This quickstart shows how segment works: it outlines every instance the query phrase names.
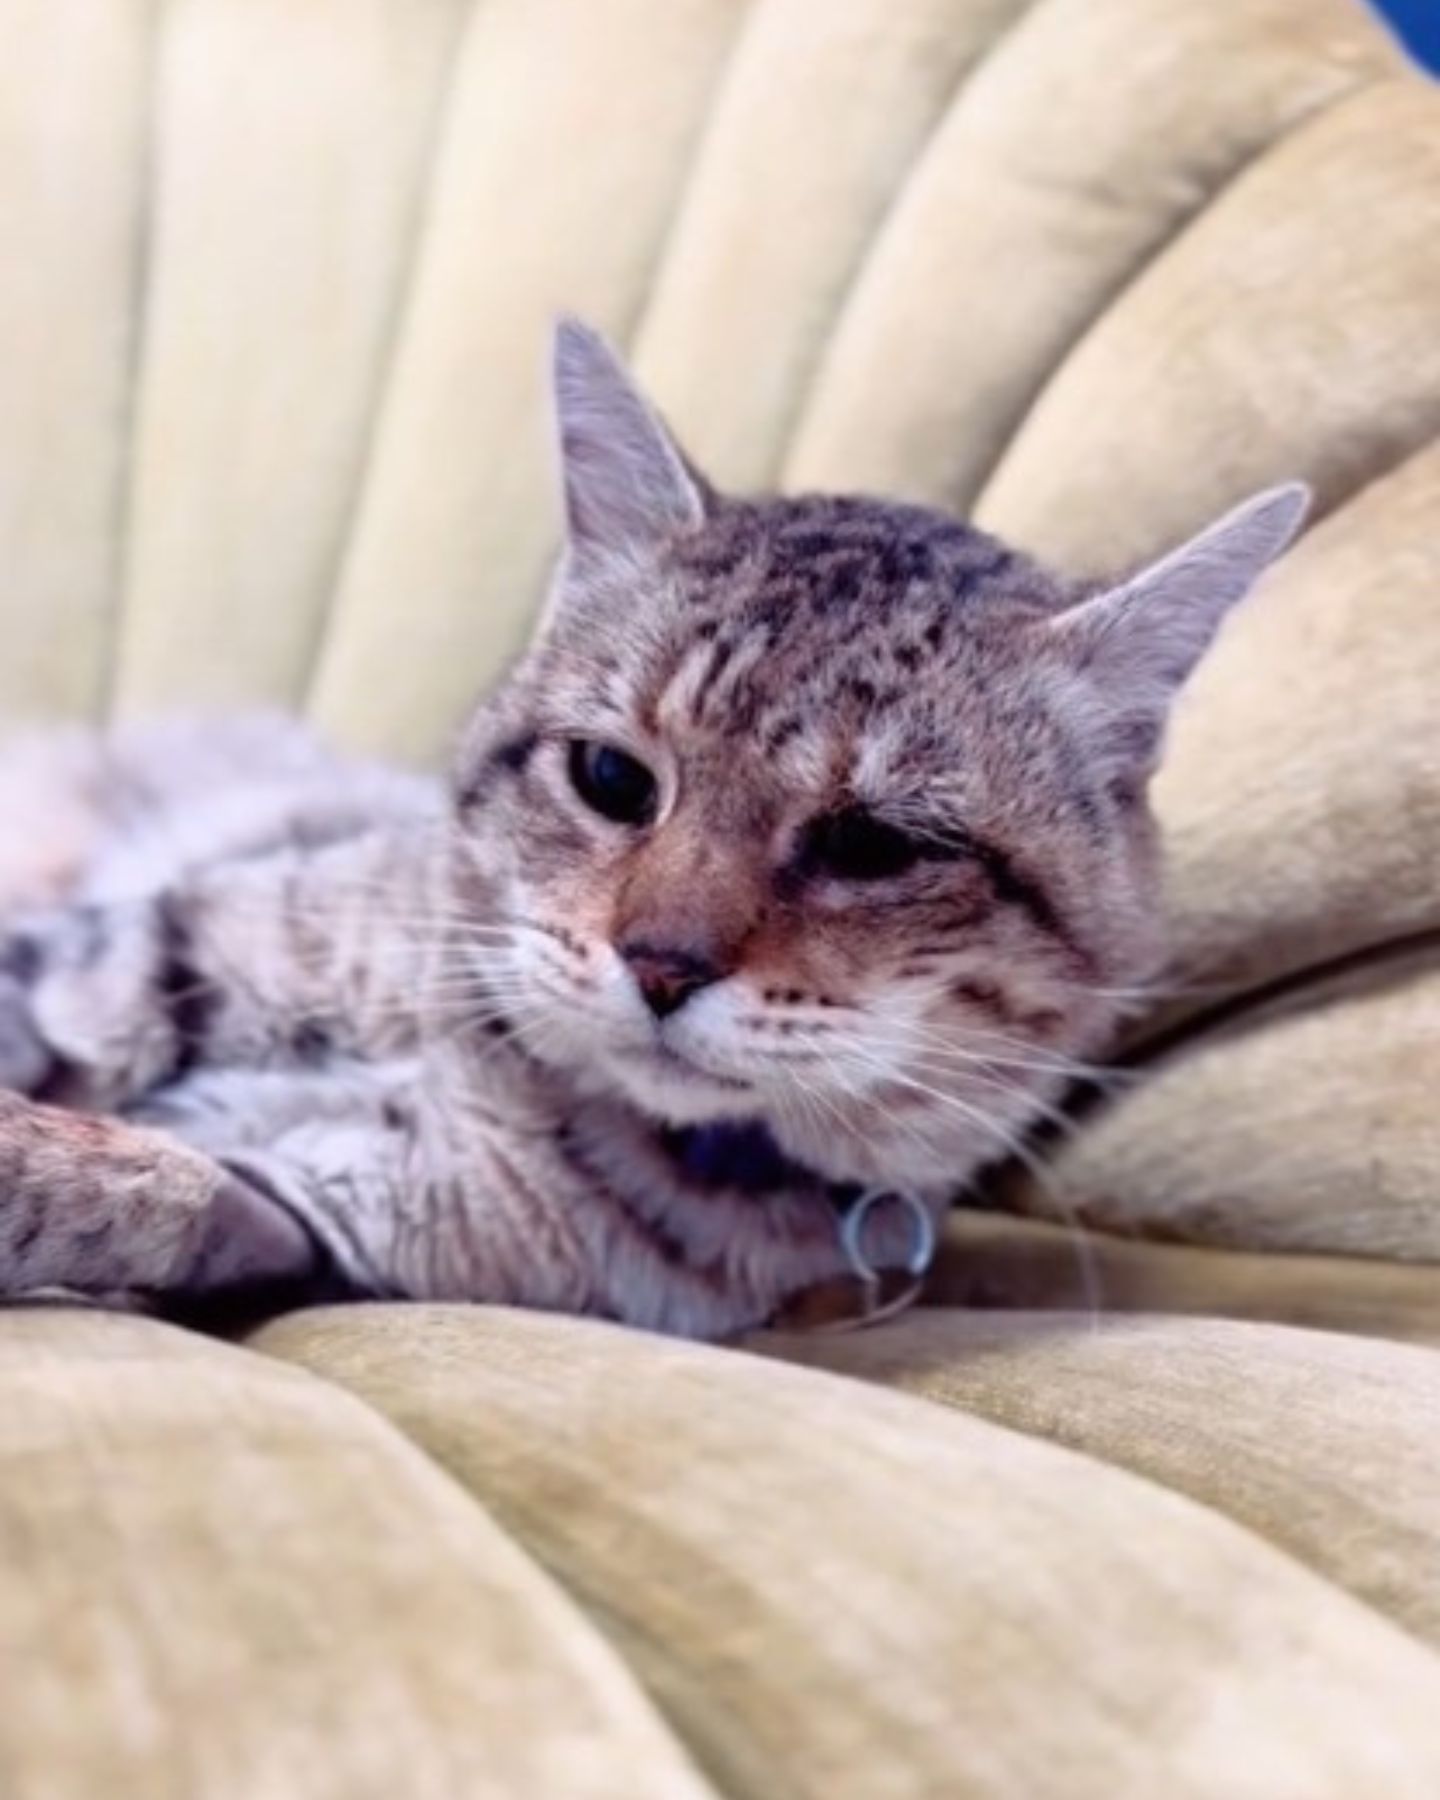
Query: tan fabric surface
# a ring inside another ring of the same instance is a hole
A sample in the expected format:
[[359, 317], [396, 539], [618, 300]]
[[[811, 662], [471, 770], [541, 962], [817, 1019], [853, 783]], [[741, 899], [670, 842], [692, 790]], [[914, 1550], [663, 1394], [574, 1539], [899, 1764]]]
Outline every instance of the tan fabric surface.
[[1063, 364], [1025, 421], [976, 505], [979, 521], [1050, 556], [1102, 570], [1157, 552], [1249, 490], [1301, 472], [1327, 509], [1440, 433], [1440, 336], [1433, 327], [1440, 286], [1440, 89], [1426, 80], [1396, 80], [1370, 86], [1315, 116], [1260, 157], [1151, 264]]
[[116, 703], [131, 711], [181, 695], [193, 706], [241, 705], [260, 694], [295, 706], [304, 700], [304, 673], [326, 626], [325, 608], [352, 520], [389, 346], [419, 232], [426, 175], [466, 7], [465, 0], [307, 0], [305, 7], [192, 0], [153, 13], [150, 177], [126, 546], [124, 632], [112, 681]]
[[1243, 1014], [1225, 1029], [1190, 1039], [1153, 1065], [1140, 1085], [1085, 1122], [1052, 1159], [1042, 1181], [1017, 1180], [1010, 1191], [1014, 1205], [1117, 1230], [1242, 1248], [1336, 1252], [1440, 1263], [1440, 955], [1428, 951], [1376, 962], [1330, 983], [1311, 983], [1267, 1010]]
[[462, 1795], [701, 1797], [707, 1790], [616, 1658], [575, 1610], [458, 1488], [364, 1408], [294, 1370], [139, 1319], [35, 1308], [7, 1313], [0, 1335], [0, 1794], [18, 1800], [456, 1800]]
[[[0, 539], [8, 552], [0, 708], [134, 711], [166, 702], [302, 701], [347, 740], [425, 757], [443, 746], [462, 704], [516, 643], [554, 544], [540, 370], [548, 313], [568, 305], [636, 344], [641, 369], [718, 472], [737, 480], [865, 481], [960, 502], [1020, 430], [985, 511], [1051, 547], [1104, 559], [1188, 523], [1252, 472], [1317, 472], [1334, 493], [1395, 458], [1430, 412], [1433, 336], [1419, 313], [1431, 276], [1435, 96], [1396, 82], [1397, 52], [1356, 0], [826, 0], [688, 0], [313, 0], [301, 9], [247, 0], [186, 0], [178, 6], [0, 0], [9, 53], [0, 92], [0, 172], [13, 274], [0, 298], [0, 363], [10, 404], [0, 426]], [[1236, 329], [1212, 331], [1221, 292]]]
[[[1096, 560], [1132, 554], [1251, 481], [1303, 464], [1333, 510], [1230, 623], [1183, 705], [1157, 795], [1169, 849], [1174, 956], [1156, 1013], [1136, 1026], [1141, 1081], [1061, 1148], [1049, 1178], [1010, 1190], [1021, 1208], [1132, 1232], [1240, 1247], [1440, 1259], [1440, 1001], [1433, 938], [1440, 921], [1440, 532], [1440, 339], [1433, 330], [1440, 263], [1440, 96], [1433, 87], [1398, 82], [1343, 101], [1262, 159], [1156, 263], [1063, 368], [1023, 429], [981, 506], [991, 522]], [[1236, 1000], [1284, 979], [1293, 989], [1277, 1010]], [[1342, 210], [1344, 230], [1294, 197], [1317, 191]], [[1218, 294], [1225, 295], [1226, 330], [1201, 330]], [[1174, 1038], [1181, 1021], [1211, 1014], [1211, 1029]], [[1282, 270], [1307, 269], [1303, 306]]]
[[[1091, 323], [1114, 307], [1122, 337], [1131, 300], [1123, 290], [1145, 264], [1257, 154], [1306, 116], [1393, 66], [1393, 54], [1368, 16], [1346, 0], [1042, 0], [1031, 5], [959, 92], [891, 210], [850, 296], [785, 472], [790, 486], [872, 486], [967, 510], [1039, 389]], [[1144, 436], [1149, 422], [1110, 409], [1103, 416]], [[1110, 479], [1087, 462], [1085, 483]]]
[[935, 1311], [913, 1315], [888, 1330], [830, 1340], [772, 1338], [762, 1346], [775, 1354], [889, 1383], [1130, 1468], [1240, 1521], [1440, 1649], [1440, 1351], [1360, 1342], [1341, 1336], [1230, 1321], [1139, 1318], [1100, 1321], [1057, 1313], [982, 1316]]
[[92, 714], [101, 708], [107, 685], [113, 614], [119, 599], [133, 346], [132, 298], [139, 282], [147, 139], [147, 22], [153, 9], [143, 0], [5, 0], [0, 65], [0, 216], [5, 220], [8, 271], [0, 289], [0, 538], [5, 576], [0, 585], [0, 712]]
[[[554, 542], [540, 374], [548, 312], [570, 305], [625, 340], [698, 452], [730, 479], [865, 483], [960, 503], [1035, 547], [1096, 567], [1146, 552], [1262, 479], [1310, 475], [1328, 515], [1229, 628], [1182, 715], [1159, 792], [1172, 854], [1177, 990], [1137, 1027], [1137, 1077], [1013, 1204], [1107, 1223], [1080, 1261], [1068, 1228], [985, 1214], [956, 1221], [934, 1283], [941, 1302], [1051, 1309], [1049, 1319], [932, 1311], [881, 1333], [783, 1348], [867, 1380], [636, 1337], [568, 1320], [385, 1307], [280, 1321], [248, 1353], [133, 1320], [35, 1309], [0, 1318], [0, 1792], [17, 1800], [702, 1793], [1004, 1800], [1432, 1800], [1440, 1791], [1435, 1355], [1375, 1340], [1440, 1338], [1440, 993], [1436, 976], [1440, 631], [1440, 103], [1352, 0], [675, 0], [0, 0], [0, 200], [10, 260], [0, 292], [0, 710], [97, 715], [183, 702], [297, 700], [348, 742], [428, 758], [524, 628]], [[1368, 1340], [1193, 1318], [1066, 1319], [1096, 1297], [1109, 1313], [1232, 1314], [1366, 1332]]]
[[[788, 437], [804, 412], [816, 365], [852, 285], [867, 267], [892, 210], [909, 194], [976, 76], [1035, 0], [826, 0], [822, 20], [812, 0], [769, 0], [755, 7], [706, 128], [702, 151], [636, 343], [636, 370], [663, 400], [673, 425], [715, 478], [742, 488], [777, 484]], [[897, 371], [891, 366], [871, 403], [885, 404]], [[892, 331], [885, 338], [892, 357], [904, 342]], [[935, 293], [920, 302], [930, 317]]]
[[1178, 996], [1170, 1014], [1205, 1005], [1205, 989], [1242, 987], [1440, 927], [1440, 497], [1439, 439], [1370, 485], [1312, 532], [1268, 577], [1259, 594], [1232, 618], [1181, 707], [1156, 794], [1167, 829], [1176, 984], [1203, 990]]
[[434, 756], [486, 677], [519, 645], [554, 546], [555, 522], [544, 375], [549, 325], [558, 307], [582, 309], [591, 322], [623, 338], [640, 310], [676, 210], [714, 89], [747, 8], [741, 0], [481, 0], [456, 62], [423, 217], [351, 530], [335, 581], [327, 630], [309, 681], [309, 705], [332, 732], [418, 756]]
[[1221, 1800], [1432, 1795], [1440, 1781], [1440, 1660], [1394, 1623], [1224, 1518], [1124, 1471], [917, 1401], [726, 1351], [646, 1338], [594, 1323], [488, 1310], [390, 1307], [300, 1315], [261, 1332], [258, 1346], [317, 1371], [379, 1407], [487, 1504], [592, 1610], [726, 1791], [758, 1796], [868, 1794], [1082, 1800], [1155, 1794]]

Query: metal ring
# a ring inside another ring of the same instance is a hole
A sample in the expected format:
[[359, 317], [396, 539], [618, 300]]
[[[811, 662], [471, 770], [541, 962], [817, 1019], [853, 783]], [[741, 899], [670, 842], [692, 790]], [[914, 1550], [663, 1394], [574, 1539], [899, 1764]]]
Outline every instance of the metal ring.
[[900, 1190], [877, 1188], [860, 1195], [841, 1221], [840, 1236], [842, 1248], [856, 1275], [867, 1284], [877, 1284], [882, 1274], [866, 1257], [861, 1244], [861, 1231], [871, 1210], [882, 1201], [893, 1200], [905, 1205], [916, 1225], [915, 1241], [905, 1267], [908, 1273], [918, 1280], [928, 1269], [936, 1250], [936, 1227], [931, 1213], [915, 1195]]

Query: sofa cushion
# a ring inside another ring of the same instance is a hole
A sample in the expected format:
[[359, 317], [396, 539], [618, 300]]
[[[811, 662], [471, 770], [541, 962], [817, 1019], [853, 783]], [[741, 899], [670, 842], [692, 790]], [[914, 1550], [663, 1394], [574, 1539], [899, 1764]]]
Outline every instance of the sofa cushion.
[[[822, 358], [783, 465], [789, 485], [891, 490], [969, 512], [982, 492], [997, 508], [1013, 504], [1036, 541], [1088, 559], [1116, 551], [1103, 526], [1117, 513], [1162, 530], [1165, 513], [1135, 507], [1124, 467], [1078, 446], [1067, 470], [1052, 455], [1072, 448], [1048, 429], [1050, 387], [1067, 392], [1069, 363], [1085, 365], [1089, 336], [1134, 347], [1129, 319], [1149, 316], [1140, 299], [1196, 219], [1223, 212], [1270, 149], [1395, 69], [1394, 55], [1363, 10], [1346, 0], [1052, 0], [1024, 7], [957, 91], [861, 263]], [[1155, 484], [1170, 483], [1164, 502], [1199, 511], [1213, 470], [1172, 453], [1207, 422], [1218, 396], [1207, 393], [1204, 415], [1166, 419], [1173, 436]], [[1139, 396], [1140, 418], [1105, 401], [1087, 429], [1150, 440], [1171, 388], [1186, 392], [1187, 369], [1166, 367], [1160, 392]], [[699, 409], [702, 367], [681, 375], [680, 335], [659, 372]], [[1017, 432], [1024, 455], [992, 502], [988, 482]], [[728, 413], [735, 402], [711, 389], [706, 414]], [[1040, 439], [1033, 447], [1029, 417], [1038, 400]], [[1115, 473], [1119, 492], [1098, 494]]]
[[[256, 1346], [341, 1385], [386, 1415], [486, 1506], [591, 1611], [726, 1793], [757, 1796], [856, 1793], [1083, 1800], [1156, 1793], [1217, 1800], [1432, 1795], [1440, 1781], [1440, 1657], [1372, 1602], [1406, 1593], [1405, 1621], [1433, 1623], [1434, 1582], [1405, 1559], [1431, 1555], [1437, 1523], [1426, 1448], [1409, 1448], [1394, 1466], [1400, 1491], [1368, 1509], [1365, 1529], [1323, 1575], [1254, 1531], [1176, 1491], [1197, 1478], [1176, 1459], [1153, 1455], [1151, 1480], [1129, 1472], [1123, 1395], [1143, 1400], [1150, 1366], [1174, 1347], [1203, 1381], [1194, 1331], [1160, 1324], [1110, 1360], [1081, 1361], [1058, 1392], [1104, 1391], [1071, 1440], [1092, 1439], [1093, 1456], [1027, 1434], [1046, 1419], [1013, 1407], [1023, 1431], [819, 1370], [645, 1336], [597, 1323], [486, 1309], [378, 1307], [300, 1314], [264, 1329]], [[1313, 1510], [1303, 1548], [1349, 1527], [1360, 1480], [1352, 1466], [1316, 1494], [1306, 1484], [1326, 1445], [1348, 1462], [1361, 1399], [1402, 1367], [1406, 1383], [1384, 1426], [1400, 1437], [1423, 1417], [1420, 1364], [1440, 1366], [1433, 1352], [1390, 1348], [1330, 1423], [1318, 1416], [1302, 1445], [1287, 1503]], [[1344, 1359], [1296, 1335], [1267, 1360], [1260, 1331], [1251, 1426], [1278, 1428], [1298, 1397], [1331, 1386]], [[1284, 1466], [1273, 1461], [1240, 1482], [1234, 1509], [1267, 1520], [1287, 1506]], [[1171, 1381], [1139, 1417], [1136, 1438], [1163, 1437], [1197, 1412], [1181, 1381]], [[1016, 1355], [1009, 1385], [1016, 1396], [1075, 1322], [1028, 1322], [1039, 1349]], [[967, 1325], [944, 1352], [966, 1375]], [[881, 1330], [865, 1343], [905, 1342]]]
[[137, 1318], [39, 1306], [9, 1310], [0, 1325], [0, 1788], [9, 1800], [205, 1800], [273, 1795], [319, 1800], [450, 1800], [457, 1795], [698, 1797], [710, 1791], [602, 1637], [476, 1502], [371, 1410], [297, 1368]]
[[[49, 714], [264, 702], [298, 705], [350, 743], [426, 758], [444, 749], [460, 711], [513, 649], [543, 585], [556, 534], [541, 365], [548, 314], [569, 306], [634, 348], [639, 371], [722, 480], [876, 485], [965, 505], [1018, 429], [1025, 456], [1006, 459], [1007, 517], [1046, 528], [1065, 434], [1048, 397], [1027, 426], [1029, 405], [1112, 316], [1130, 356], [1150, 306], [1123, 320], [1192, 218], [1225, 211], [1238, 171], [1382, 85], [1369, 138], [1347, 140], [1363, 168], [1305, 162], [1277, 203], [1325, 222], [1317, 181], [1365, 194], [1410, 144], [1396, 48], [1358, 0], [830, 0], [819, 30], [812, 0], [311, 0], [301, 10], [209, 0], [159, 10], [132, 0], [6, 0], [15, 18], [0, 83], [0, 196], [16, 278], [0, 293], [0, 359], [10, 380], [0, 426], [0, 530], [8, 575], [0, 596], [0, 709]], [[1129, 507], [1140, 531], [1162, 532], [1244, 471], [1200, 456], [1222, 398], [1208, 381], [1182, 431], [1152, 403], [1133, 447], [1164, 507]], [[1285, 233], [1272, 315], [1304, 284], [1307, 311], [1329, 318], [1303, 220]], [[1414, 199], [1388, 187], [1378, 207], [1346, 206], [1346, 229], [1381, 247], [1413, 217]], [[1265, 441], [1259, 462], [1333, 455], [1297, 408], [1292, 435]], [[1083, 555], [1122, 548], [1077, 487], [1061, 511], [1096, 521]], [[1416, 219], [1403, 266], [1421, 296], [1426, 234]], [[1100, 477], [1087, 443], [1070, 471], [1081, 486]], [[1168, 363], [1163, 386], [1178, 401], [1192, 389]]]
[[[995, 1796], [997, 1800], [1351, 1800], [1440, 1794], [1434, 1399], [1440, 1326], [1434, 1086], [1439, 771], [1435, 762], [1440, 106], [1356, 0], [828, 0], [716, 0], [310, 0], [301, 8], [206, 0], [8, 0], [0, 175], [12, 277], [0, 289], [1, 710], [96, 717], [179, 703], [286, 702], [363, 747], [430, 760], [523, 631], [555, 536], [539, 361], [549, 311], [575, 307], [626, 343], [696, 454], [733, 482], [873, 486], [966, 507], [1039, 549], [1095, 569], [1146, 554], [1260, 480], [1309, 474], [1325, 516], [1228, 629], [1181, 716], [1158, 792], [1171, 851], [1176, 966], [1133, 1032], [1129, 1081], [1012, 1201], [1059, 1222], [964, 1214], [949, 1231], [929, 1313], [858, 1338], [756, 1341], [757, 1356], [652, 1341], [582, 1321], [424, 1307], [295, 1315], [238, 1349], [134, 1319], [36, 1307], [0, 1319], [0, 1788], [22, 1800], [513, 1795]], [[1271, 1317], [1411, 1340], [1411, 1348], [1255, 1324]]]
[[775, 1337], [761, 1342], [772, 1354], [900, 1387], [1139, 1472], [1245, 1525], [1440, 1650], [1440, 1349], [1384, 1345], [1338, 1334], [1219, 1319], [1100, 1318], [1054, 1313], [979, 1314], [926, 1309], [890, 1329], [825, 1340]]

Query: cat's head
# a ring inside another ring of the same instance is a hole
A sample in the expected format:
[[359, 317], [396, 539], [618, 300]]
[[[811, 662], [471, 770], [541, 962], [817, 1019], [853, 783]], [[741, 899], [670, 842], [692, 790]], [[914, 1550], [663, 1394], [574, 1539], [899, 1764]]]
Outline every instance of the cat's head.
[[1308, 497], [1298, 485], [1263, 493], [1160, 562], [1110, 587], [1081, 586], [941, 513], [869, 498], [725, 499], [711, 490], [597, 336], [569, 323], [557, 335], [555, 381], [568, 542], [533, 647], [469, 732], [456, 780], [460, 882], [510, 923], [480, 950], [498, 1001], [532, 1053], [658, 1120], [763, 1119], [790, 1155], [831, 1177], [936, 1190], [999, 1155], [1113, 1024], [1124, 993], [1153, 971], [1159, 928], [1157, 857], [1146, 795], [1172, 700], [1231, 607], [1297, 531]]

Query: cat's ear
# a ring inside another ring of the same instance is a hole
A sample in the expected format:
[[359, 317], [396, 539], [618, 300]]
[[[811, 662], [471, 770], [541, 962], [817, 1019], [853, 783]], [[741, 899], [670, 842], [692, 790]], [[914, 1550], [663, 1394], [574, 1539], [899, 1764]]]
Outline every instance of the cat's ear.
[[700, 523], [705, 514], [707, 491], [655, 411], [634, 386], [614, 352], [599, 334], [571, 317], [560, 319], [554, 336], [553, 385], [568, 537], [573, 551], [622, 552]]
[[1228, 611], [1247, 594], [1267, 567], [1285, 550], [1300, 529], [1310, 505], [1310, 489], [1298, 481], [1266, 490], [1235, 508], [1193, 538], [1123, 582], [1065, 611], [1046, 626], [1073, 666], [1080, 668], [1094, 685], [1131, 756], [1142, 765], [1154, 759], [1172, 701], [1210, 645]]

